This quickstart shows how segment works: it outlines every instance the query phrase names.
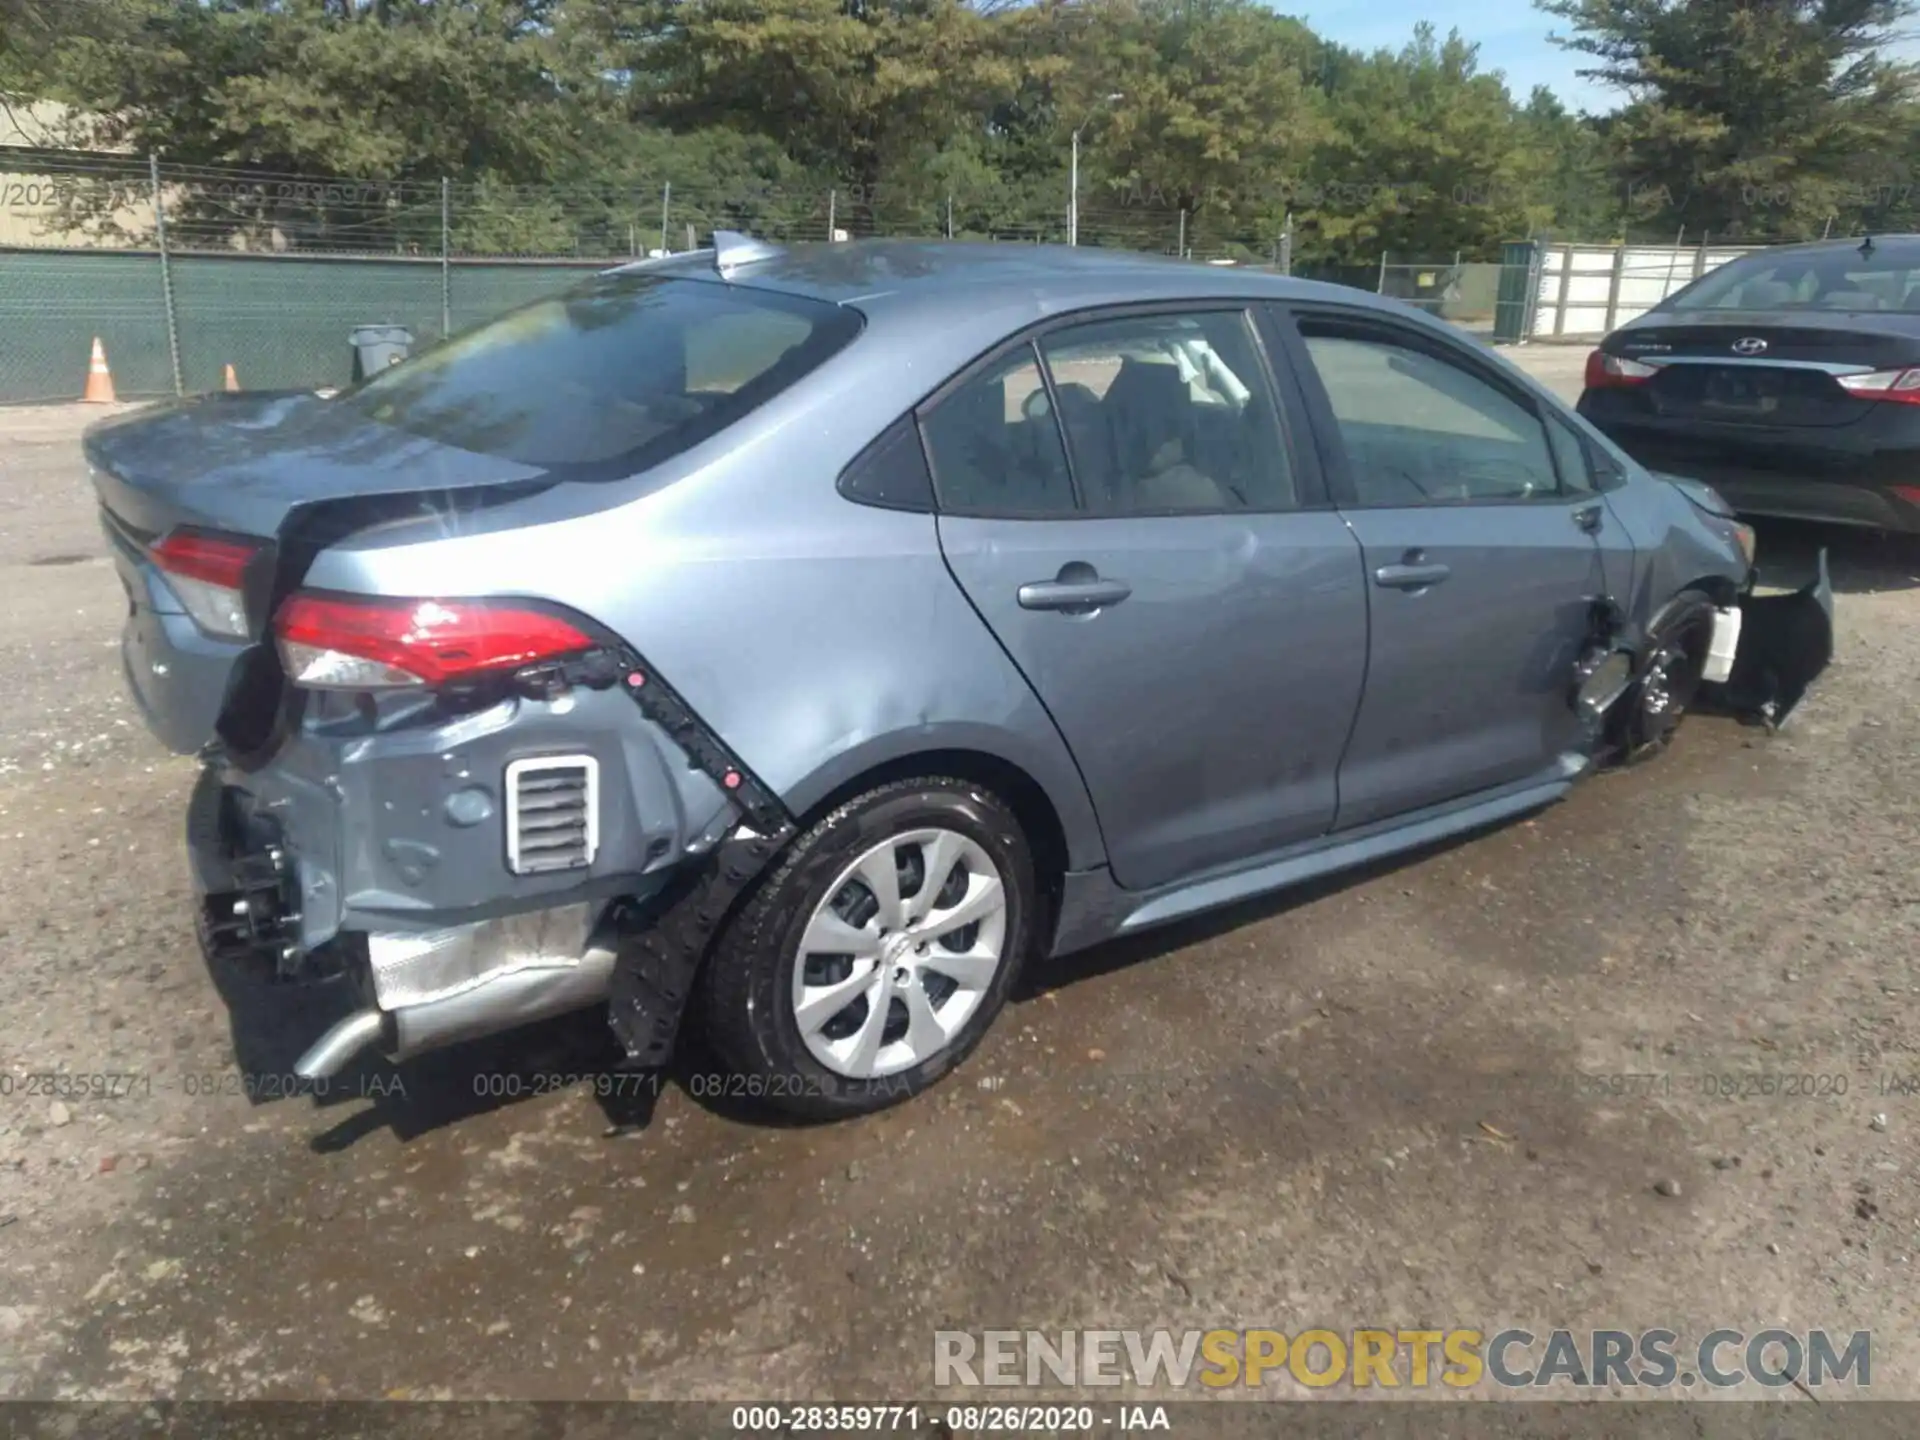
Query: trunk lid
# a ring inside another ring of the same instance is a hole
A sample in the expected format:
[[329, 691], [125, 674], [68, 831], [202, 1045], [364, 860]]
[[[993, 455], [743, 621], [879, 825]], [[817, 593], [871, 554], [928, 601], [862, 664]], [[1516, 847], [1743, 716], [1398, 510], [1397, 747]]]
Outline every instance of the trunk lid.
[[102, 506], [134, 529], [157, 534], [183, 524], [269, 539], [277, 536], [294, 509], [338, 499], [462, 489], [536, 479], [546, 472], [505, 458], [479, 454], [371, 421], [366, 415], [307, 391], [205, 395], [107, 420], [91, 428], [82, 442]]
[[[113, 418], [89, 429], [82, 446], [101, 507], [101, 521], [128, 601], [122, 647], [126, 681], [150, 730], [175, 753], [190, 754], [217, 740], [240, 752], [264, 742], [279, 706], [281, 677], [267, 631], [274, 602], [311, 559], [298, 534], [300, 513], [344, 501], [428, 494], [538, 480], [544, 472], [513, 461], [467, 451], [369, 421], [308, 392], [207, 395]], [[262, 548], [245, 581], [249, 633], [245, 638], [212, 636], [197, 626], [151, 554], [153, 544], [180, 526], [256, 541]]]
[[1688, 316], [1681, 312], [1656, 312], [1618, 331], [1602, 345], [1607, 352], [1659, 367], [1659, 373], [1635, 389], [1644, 399], [1647, 419], [1795, 428], [1818, 428], [1851, 425], [1874, 412], [1880, 402], [1855, 396], [1841, 387], [1836, 376], [1920, 366], [1920, 314], [1809, 313], [1803, 317], [1771, 311]]

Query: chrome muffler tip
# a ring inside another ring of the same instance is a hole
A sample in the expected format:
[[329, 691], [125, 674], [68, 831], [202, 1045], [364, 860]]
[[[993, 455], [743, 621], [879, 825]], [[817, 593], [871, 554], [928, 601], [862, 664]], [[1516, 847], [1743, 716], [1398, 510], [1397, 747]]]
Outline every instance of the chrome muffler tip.
[[371, 1045], [388, 1043], [389, 1016], [375, 1007], [359, 1011], [338, 1021], [299, 1058], [294, 1067], [297, 1077], [309, 1082], [327, 1079], [337, 1074], [358, 1054]]

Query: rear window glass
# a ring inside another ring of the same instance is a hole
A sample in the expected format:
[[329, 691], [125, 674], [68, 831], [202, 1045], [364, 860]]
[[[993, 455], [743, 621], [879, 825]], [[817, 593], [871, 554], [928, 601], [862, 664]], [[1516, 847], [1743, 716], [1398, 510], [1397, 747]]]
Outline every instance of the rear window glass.
[[619, 466], [627, 471], [658, 463], [736, 421], [822, 363], [857, 334], [862, 322], [856, 311], [805, 297], [656, 275], [606, 276], [576, 290], [522, 307], [368, 379], [337, 400], [375, 421], [457, 447], [544, 468]]
[[1920, 258], [1845, 250], [1812, 255], [1804, 253], [1748, 256], [1729, 262], [1673, 298], [1665, 308], [1678, 311], [1717, 310], [1781, 310], [1899, 311], [1920, 314]]

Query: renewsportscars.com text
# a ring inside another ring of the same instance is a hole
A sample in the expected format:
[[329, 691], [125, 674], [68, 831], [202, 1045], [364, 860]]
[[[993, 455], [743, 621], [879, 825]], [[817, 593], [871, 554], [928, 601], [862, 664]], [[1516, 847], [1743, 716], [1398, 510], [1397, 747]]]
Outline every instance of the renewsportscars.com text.
[[1468, 1389], [1486, 1382], [1505, 1389], [1560, 1387], [1641, 1390], [1857, 1386], [1871, 1386], [1872, 1332], [1714, 1329], [1692, 1343], [1667, 1329], [1572, 1331], [1358, 1328], [1348, 1331], [1309, 1329], [1292, 1334], [1272, 1329], [935, 1332], [932, 1377], [937, 1387], [1105, 1386], [1174, 1387], [1432, 1388]]

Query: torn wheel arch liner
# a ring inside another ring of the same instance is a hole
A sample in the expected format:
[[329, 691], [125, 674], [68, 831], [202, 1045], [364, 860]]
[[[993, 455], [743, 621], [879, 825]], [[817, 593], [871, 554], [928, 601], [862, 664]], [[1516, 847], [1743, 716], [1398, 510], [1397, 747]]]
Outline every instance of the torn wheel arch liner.
[[[657, 1069], [669, 1063], [696, 977], [721, 927], [737, 902], [796, 832], [795, 820], [783, 801], [634, 649], [611, 639], [603, 651], [573, 661], [537, 666], [516, 673], [515, 683], [540, 688], [552, 683], [617, 684], [687, 757], [690, 763], [717, 783], [740, 816], [710, 854], [685, 865], [655, 894], [620, 908], [614, 917], [615, 961], [609, 985], [609, 1021], [632, 1066]], [[578, 675], [583, 659], [590, 673]]]

